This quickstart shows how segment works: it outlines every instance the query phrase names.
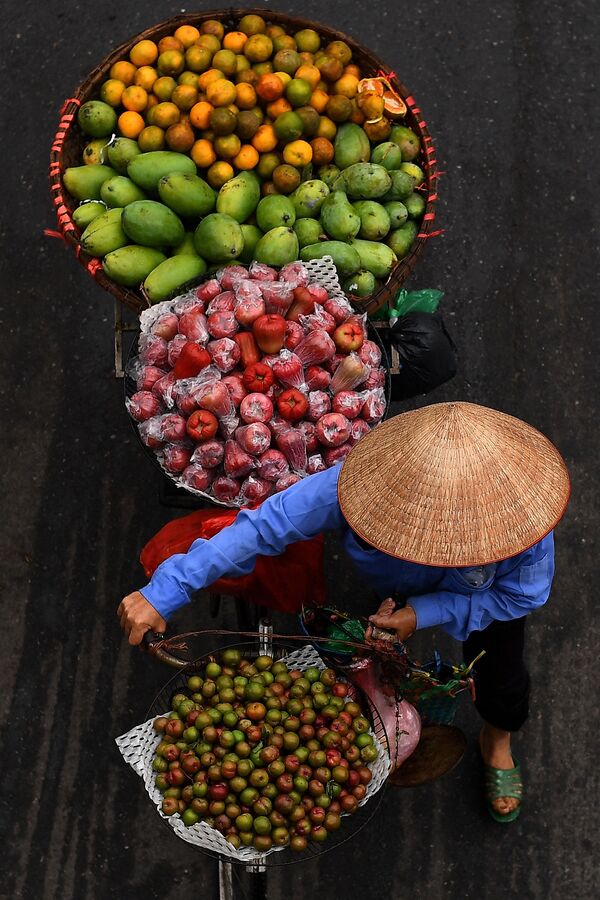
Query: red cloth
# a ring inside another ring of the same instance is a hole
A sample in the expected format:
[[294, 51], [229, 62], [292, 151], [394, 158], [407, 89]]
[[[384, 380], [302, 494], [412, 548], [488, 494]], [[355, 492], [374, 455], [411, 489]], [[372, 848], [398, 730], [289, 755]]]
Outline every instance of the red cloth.
[[[326, 599], [323, 566], [324, 535], [319, 535], [312, 539], [291, 544], [281, 556], [258, 556], [253, 573], [237, 578], [222, 578], [206, 588], [211, 592], [236, 596], [257, 604], [284, 612], [295, 613], [299, 612], [303, 604], [324, 604]], [[140, 555], [140, 561], [148, 578], [161, 563], [174, 554], [186, 552], [197, 538], [209, 539], [233, 522], [237, 515], [237, 510], [223, 509], [202, 509], [168, 523], [146, 544]]]

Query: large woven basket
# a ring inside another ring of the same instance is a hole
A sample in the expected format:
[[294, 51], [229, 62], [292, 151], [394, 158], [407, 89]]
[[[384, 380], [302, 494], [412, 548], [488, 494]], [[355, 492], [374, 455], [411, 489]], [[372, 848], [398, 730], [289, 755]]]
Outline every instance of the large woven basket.
[[67, 167], [81, 165], [81, 156], [86, 140], [76, 124], [77, 111], [81, 104], [98, 96], [100, 87], [114, 62], [128, 56], [130, 48], [141, 39], [159, 40], [183, 24], [191, 24], [198, 27], [207, 19], [217, 19], [232, 27], [244, 15], [251, 13], [263, 14], [269, 22], [293, 29], [312, 28], [328, 40], [344, 40], [352, 50], [354, 59], [365, 75], [385, 74], [395, 90], [403, 97], [408, 109], [405, 121], [420, 138], [422, 150], [418, 162], [426, 176], [422, 189], [428, 199], [420, 231], [408, 255], [395, 267], [386, 283], [369, 297], [353, 298], [355, 305], [365, 311], [373, 313], [395, 296], [403, 282], [410, 276], [428, 238], [433, 236], [434, 206], [437, 196], [437, 170], [433, 142], [419, 108], [408, 90], [381, 59], [354, 39], [328, 26], [263, 8], [233, 9], [178, 15], [162, 22], [127, 40], [106, 57], [89, 75], [62, 107], [58, 129], [51, 147], [49, 175], [60, 235], [74, 248], [79, 260], [101, 286], [138, 314], [149, 305], [140, 291], [122, 287], [107, 277], [103, 270], [101, 260], [83, 254], [79, 245], [80, 231], [72, 220], [72, 213], [78, 204], [64, 189], [61, 176]]

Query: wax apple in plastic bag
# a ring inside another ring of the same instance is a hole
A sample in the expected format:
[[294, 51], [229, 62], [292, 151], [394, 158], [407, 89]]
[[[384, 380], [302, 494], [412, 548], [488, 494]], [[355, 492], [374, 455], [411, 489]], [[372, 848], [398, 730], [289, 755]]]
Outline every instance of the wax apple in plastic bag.
[[331, 358], [326, 360], [322, 363], [322, 367], [324, 368], [332, 375], [336, 372], [341, 363], [347, 358], [347, 354], [341, 353], [335, 353]]
[[198, 387], [196, 391], [194, 392], [198, 399], [198, 405], [202, 408], [210, 411], [219, 418], [233, 415], [235, 411], [232, 400], [226, 385], [219, 381], [214, 381]]
[[371, 390], [375, 388], [384, 387], [385, 383], [385, 371], [382, 367], [378, 367], [371, 370], [368, 377], [361, 386], [365, 390]]
[[228, 475], [221, 475], [214, 479], [211, 487], [212, 493], [216, 499], [222, 502], [233, 502], [239, 494], [242, 482], [238, 479]]
[[[181, 316], [188, 312], [204, 312], [205, 304], [203, 299], [197, 295], [197, 292], [191, 292], [176, 298], [172, 305], [172, 309], [173, 313], [180, 317]], [[219, 285], [219, 290], [217, 293], [221, 290]]]
[[159, 336], [168, 342], [173, 339], [178, 332], [179, 318], [173, 313], [167, 312], [160, 315], [153, 323], [150, 330], [152, 334]]
[[161, 337], [148, 333], [142, 333], [139, 338], [138, 347], [139, 359], [145, 365], [161, 367], [165, 366], [168, 361], [168, 351], [167, 342]]
[[219, 311], [208, 316], [207, 323], [207, 329], [212, 338], [216, 339], [227, 338], [233, 338], [235, 334], [239, 331], [239, 324], [235, 316], [233, 311]]
[[174, 404], [172, 393], [176, 380], [175, 375], [171, 372], [154, 382], [152, 388], [152, 392], [167, 408], [171, 408]]
[[179, 474], [189, 465], [192, 452], [190, 448], [176, 444], [168, 444], [158, 454], [159, 460], [167, 471], [173, 474]]
[[194, 450], [191, 461], [198, 464], [205, 469], [213, 469], [220, 465], [224, 458], [224, 445], [221, 440], [212, 439], [200, 445]]
[[143, 443], [148, 447], [154, 449], [159, 449], [163, 447], [165, 442], [162, 437], [161, 426], [162, 415], [157, 416], [139, 423], [138, 428], [138, 432]]
[[265, 264], [254, 261], [250, 266], [249, 271], [250, 278], [251, 278], [260, 282], [275, 282], [278, 278], [278, 274], [276, 270]]
[[196, 289], [195, 293], [196, 297], [206, 303], [210, 302], [215, 297], [223, 290], [219, 281], [215, 278], [206, 281]]
[[286, 430], [279, 431], [275, 437], [275, 442], [288, 461], [292, 470], [297, 473], [304, 473], [306, 470], [307, 460], [306, 441], [303, 434], [295, 428], [289, 428]]
[[303, 366], [298, 356], [289, 350], [283, 349], [272, 363], [271, 367], [274, 375], [281, 384], [287, 387], [292, 387], [302, 391], [306, 391], [307, 387], [305, 379]]
[[350, 391], [366, 380], [370, 372], [370, 368], [362, 362], [357, 353], [353, 352], [348, 355], [340, 364], [333, 375], [329, 388], [332, 394], [336, 394], [342, 391]]
[[207, 491], [211, 484], [214, 478], [214, 472], [206, 469], [201, 465], [194, 461], [195, 450], [191, 462], [183, 472], [181, 476], [181, 480], [183, 484], [195, 490], [203, 492]]
[[321, 329], [331, 335], [336, 330], [336, 323], [334, 317], [325, 311], [322, 306], [315, 304], [314, 313], [299, 316], [299, 322], [305, 331], [308, 332]]
[[313, 365], [308, 367], [306, 371], [306, 383], [309, 391], [319, 390], [323, 390], [327, 389], [331, 381], [331, 374], [329, 373], [322, 367]]
[[294, 350], [304, 339], [304, 331], [301, 325], [296, 322], [286, 321], [286, 325], [284, 343], [284, 347], [289, 350]]
[[350, 435], [350, 422], [346, 417], [338, 413], [327, 413], [318, 420], [316, 424], [316, 433], [320, 443], [327, 447], [337, 447], [345, 443], [348, 439]]
[[310, 422], [317, 422], [323, 416], [331, 411], [331, 401], [329, 395], [322, 391], [311, 391], [308, 396], [309, 405], [306, 416]]
[[371, 425], [377, 424], [382, 418], [385, 412], [386, 405], [385, 396], [385, 391], [381, 388], [377, 388], [367, 392], [367, 398], [366, 398], [361, 411], [361, 418]]
[[331, 297], [326, 300], [323, 305], [326, 312], [332, 316], [336, 323], [336, 325], [342, 324], [349, 316], [353, 314], [353, 310], [352, 306], [346, 298], [342, 297]]
[[184, 440], [187, 436], [186, 425], [186, 418], [176, 413], [168, 413], [161, 416], [159, 425], [160, 433], [160, 438], [164, 441], [176, 442]]
[[296, 428], [304, 435], [306, 442], [307, 454], [315, 453], [319, 448], [319, 442], [316, 433], [315, 424], [310, 421], [305, 420], [298, 422]]
[[225, 444], [224, 465], [225, 473], [236, 478], [242, 478], [248, 475], [252, 470], [256, 468], [256, 460], [251, 457], [235, 440], [227, 440]]
[[215, 366], [223, 373], [227, 373], [232, 371], [240, 360], [241, 352], [239, 347], [235, 341], [230, 338], [222, 338], [217, 340], [212, 341], [207, 344], [207, 349]]
[[355, 391], [341, 391], [334, 395], [331, 407], [333, 412], [343, 414], [348, 420], [356, 419], [360, 414], [364, 403], [367, 398], [366, 393], [359, 393]]
[[266, 313], [266, 306], [262, 296], [259, 283], [251, 281], [242, 281], [236, 287], [236, 303], [234, 312], [237, 322], [246, 327], [251, 328], [254, 321]]
[[293, 473], [289, 473], [284, 475], [275, 482], [275, 492], [278, 493], [299, 482], [302, 478], [298, 475]]
[[289, 464], [285, 456], [280, 450], [274, 449], [268, 449], [258, 458], [257, 474], [260, 478], [270, 482], [275, 482], [280, 478], [289, 472]]
[[126, 399], [126, 407], [131, 417], [137, 422], [142, 422], [157, 415], [162, 411], [162, 407], [158, 398], [149, 391], [138, 391], [129, 398]]
[[270, 447], [272, 434], [265, 423], [257, 422], [238, 427], [235, 432], [235, 438], [244, 451], [253, 456], [259, 456], [263, 453]]
[[288, 284], [280, 282], [266, 282], [261, 285], [262, 296], [267, 314], [280, 314], [284, 319], [292, 303], [294, 295], [292, 290]]
[[378, 347], [376, 343], [370, 340], [365, 340], [358, 351], [359, 358], [373, 369], [380, 366], [382, 356], [380, 348]]
[[350, 432], [349, 443], [353, 446], [366, 434], [372, 429], [365, 420], [361, 418], [358, 418], [351, 421], [350, 426]]
[[177, 380], [189, 378], [196, 376], [203, 370], [209, 367], [211, 363], [211, 358], [206, 349], [196, 342], [187, 341], [181, 348], [173, 369], [173, 374]]
[[231, 374], [229, 375], [225, 375], [222, 379], [222, 383], [225, 384], [228, 390], [235, 408], [238, 409], [242, 401], [248, 392], [244, 386], [242, 376], [238, 374]]
[[301, 263], [297, 262], [293, 262], [283, 266], [279, 273], [279, 281], [287, 283], [292, 289], [302, 286], [307, 286], [309, 279], [309, 274], [305, 266]]
[[273, 412], [273, 403], [265, 394], [257, 393], [252, 393], [245, 396], [240, 405], [240, 415], [243, 421], [248, 424], [255, 422], [267, 423], [272, 418]]
[[353, 444], [348, 442], [336, 447], [328, 447], [323, 450], [323, 458], [327, 467], [331, 467], [344, 461], [352, 449]]
[[315, 365], [323, 362], [334, 356], [336, 350], [334, 342], [326, 332], [317, 330], [309, 333], [294, 350], [300, 360], [303, 366]]
[[188, 340], [204, 344], [209, 340], [209, 334], [207, 328], [207, 318], [203, 313], [194, 311], [183, 314], [179, 321], [179, 333], [185, 335]]
[[178, 334], [168, 343], [168, 365], [172, 368], [174, 368], [178, 360], [184, 346], [190, 342], [186, 336], [182, 334]]
[[249, 274], [248, 269], [240, 265], [232, 265], [224, 267], [217, 271], [216, 275], [221, 285], [222, 289], [227, 290], [232, 290], [234, 287], [237, 281], [248, 278]]
[[314, 474], [321, 471], [325, 471], [327, 467], [324, 462], [323, 458], [321, 454], [314, 454], [308, 458], [307, 469], [307, 475]]
[[211, 300], [206, 309], [206, 315], [209, 317], [218, 312], [233, 312], [236, 302], [236, 294], [230, 290], [228, 291], [223, 291]]
[[251, 473], [242, 484], [240, 491], [240, 501], [242, 505], [247, 504], [259, 504], [264, 500], [273, 492], [274, 488], [273, 483], [260, 478]]

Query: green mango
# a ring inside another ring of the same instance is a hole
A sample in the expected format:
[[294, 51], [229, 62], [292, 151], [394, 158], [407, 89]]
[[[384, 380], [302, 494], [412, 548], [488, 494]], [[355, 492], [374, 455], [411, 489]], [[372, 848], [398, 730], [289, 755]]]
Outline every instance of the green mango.
[[107, 151], [108, 143], [105, 137], [93, 140], [87, 144], [82, 153], [82, 159], [85, 164], [103, 164], [107, 162]]
[[128, 178], [122, 175], [118, 175], [104, 182], [101, 188], [101, 197], [108, 207], [114, 208], [118, 206], [122, 208], [135, 201], [146, 199], [144, 192]]
[[218, 213], [229, 216], [239, 223], [245, 222], [255, 210], [260, 200], [260, 182], [256, 175], [249, 171], [244, 171], [225, 183], [218, 192], [216, 203], [216, 209]]
[[256, 219], [258, 226], [262, 232], [266, 232], [276, 227], [283, 226], [293, 226], [296, 220], [296, 214], [294, 205], [292, 201], [289, 197], [281, 195], [270, 195], [262, 198], [259, 203], [256, 209]]
[[317, 243], [321, 237], [322, 231], [320, 220], [309, 218], [303, 218], [297, 220], [293, 226], [298, 238], [300, 249], [310, 244]]
[[318, 178], [325, 183], [330, 190], [333, 189], [333, 186], [340, 174], [340, 170], [336, 165], [330, 164], [329, 165], [321, 166], [317, 172]]
[[362, 269], [353, 275], [344, 280], [343, 285], [344, 291], [360, 297], [368, 296], [374, 292], [377, 285], [375, 277], [372, 272]]
[[99, 100], [93, 100], [85, 103], [78, 109], [77, 120], [79, 125], [86, 135], [96, 138], [101, 138], [110, 135], [116, 130], [117, 122], [117, 115], [112, 106]]
[[404, 258], [408, 253], [417, 236], [418, 231], [418, 227], [415, 222], [408, 220], [402, 227], [391, 232], [387, 239], [387, 243], [399, 260]]
[[297, 235], [292, 227], [278, 226], [268, 231], [258, 242], [255, 248], [255, 257], [257, 261], [275, 267], [280, 267], [298, 259], [299, 247]]
[[297, 219], [306, 217], [313, 218], [319, 217], [321, 207], [325, 199], [330, 194], [330, 189], [322, 180], [316, 179], [311, 179], [300, 184], [298, 187], [290, 196], [295, 209]]
[[407, 173], [401, 170], [394, 170], [389, 173], [391, 184], [389, 189], [382, 198], [382, 202], [386, 203], [392, 201], [402, 201], [408, 197], [412, 192], [414, 187], [414, 179]]
[[358, 252], [349, 244], [338, 241], [325, 241], [305, 246], [300, 252], [300, 259], [303, 261], [309, 261], [313, 259], [319, 259], [327, 256], [331, 256], [340, 276], [350, 276], [357, 272], [361, 266], [361, 261]]
[[402, 153], [398, 145], [391, 141], [387, 141], [375, 146], [372, 152], [370, 162], [381, 165], [388, 170], [399, 169], [402, 162]]
[[328, 195], [322, 205], [321, 210], [320, 221], [326, 234], [334, 240], [347, 241], [351, 238], [356, 236], [361, 226], [361, 219], [350, 203], [345, 193], [335, 190]]
[[258, 242], [263, 235], [262, 231], [255, 225], [249, 224], [242, 224], [241, 227], [243, 238], [243, 249], [239, 257], [240, 261], [249, 264], [255, 259], [255, 249]]
[[82, 234], [80, 241], [82, 249], [91, 256], [101, 257], [128, 244], [130, 240], [122, 227], [122, 208], [111, 208], [93, 220]]
[[145, 153], [141, 153], [133, 158], [127, 166], [127, 176], [146, 192], [154, 194], [158, 194], [158, 185], [162, 177], [176, 172], [191, 174], [196, 174], [196, 166], [191, 158], [181, 153], [170, 151], [152, 151]]
[[358, 239], [353, 239], [350, 243], [352, 248], [356, 251], [360, 259], [360, 267], [370, 272], [377, 278], [387, 278], [398, 259], [390, 246], [380, 242]]
[[403, 162], [400, 167], [400, 170], [408, 174], [414, 179], [415, 187], [419, 187], [425, 180], [425, 175], [422, 169], [417, 165], [411, 162]]
[[215, 207], [217, 194], [209, 184], [196, 174], [175, 172], [161, 178], [158, 184], [158, 191], [161, 201], [179, 216], [186, 218], [199, 218], [213, 211]]
[[392, 201], [385, 204], [384, 207], [387, 212], [390, 219], [390, 228], [395, 229], [401, 227], [408, 217], [408, 210], [406, 204], [399, 201]]
[[382, 166], [364, 162], [354, 164], [344, 170], [335, 185], [335, 189], [345, 190], [349, 197], [356, 199], [373, 199], [383, 196], [390, 188], [392, 183], [389, 172]]
[[165, 255], [157, 249], [135, 245], [129, 245], [116, 250], [108, 254], [103, 261], [103, 268], [107, 276], [118, 284], [135, 288], [141, 284], [154, 268], [166, 259]]
[[197, 251], [200, 256], [212, 262], [224, 262], [238, 258], [243, 250], [244, 244], [243, 232], [239, 223], [231, 216], [219, 213], [211, 213], [200, 222], [194, 233], [194, 243]]
[[362, 127], [354, 123], [346, 122], [338, 126], [334, 144], [334, 154], [335, 165], [340, 169], [345, 169], [356, 163], [369, 161], [371, 151], [369, 138]]
[[417, 157], [420, 151], [420, 138], [409, 128], [402, 125], [396, 125], [391, 128], [390, 140], [397, 144], [401, 149], [403, 161], [411, 161]]
[[189, 255], [196, 257], [198, 257], [194, 242], [194, 236], [193, 232], [186, 232], [184, 239], [181, 244], [174, 248], [172, 252], [172, 256]]
[[140, 200], [130, 204], [124, 209], [122, 221], [123, 228], [133, 242], [145, 246], [153, 247], [178, 246], [184, 240], [185, 232], [183, 224], [173, 211], [163, 204], [153, 200]]
[[111, 166], [120, 174], [126, 174], [128, 165], [134, 158], [142, 153], [137, 142], [132, 139], [123, 137], [119, 137], [107, 145], [107, 150], [108, 160]]
[[390, 218], [385, 208], [381, 204], [374, 201], [367, 200], [365, 201], [358, 201], [353, 204], [354, 209], [360, 218], [360, 229], [358, 233], [359, 237], [368, 240], [373, 241], [382, 240], [388, 233], [391, 227]]
[[205, 261], [197, 256], [183, 254], [169, 258], [158, 264], [145, 279], [143, 286], [145, 292], [151, 303], [155, 303], [174, 295], [186, 284], [196, 280], [206, 273], [207, 267]]
[[72, 218], [75, 223], [82, 231], [96, 218], [106, 212], [107, 206], [101, 201], [93, 201], [84, 201], [80, 206], [76, 208], [72, 214]]
[[420, 194], [416, 193], [412, 193], [405, 199], [404, 204], [408, 214], [411, 219], [420, 219], [424, 212], [425, 212], [426, 204], [425, 198]]
[[101, 188], [103, 183], [117, 174], [110, 166], [92, 164], [75, 167], [66, 168], [63, 177], [63, 184], [70, 195], [78, 200], [101, 200]]

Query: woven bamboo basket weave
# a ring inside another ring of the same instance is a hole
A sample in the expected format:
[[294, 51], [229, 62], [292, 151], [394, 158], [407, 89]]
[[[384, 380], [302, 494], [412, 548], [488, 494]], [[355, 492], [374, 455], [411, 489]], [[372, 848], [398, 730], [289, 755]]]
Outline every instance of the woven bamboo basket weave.
[[63, 105], [58, 128], [51, 147], [49, 172], [51, 192], [60, 235], [73, 248], [79, 260], [88, 270], [97, 283], [138, 314], [149, 304], [140, 290], [126, 288], [109, 279], [103, 270], [101, 260], [90, 257], [81, 251], [79, 243], [80, 231], [71, 218], [78, 202], [67, 193], [62, 182], [62, 174], [67, 167], [81, 165], [81, 154], [87, 140], [76, 124], [77, 112], [82, 103], [98, 97], [101, 84], [107, 77], [111, 66], [121, 59], [128, 58], [129, 49], [141, 39], [160, 40], [184, 23], [200, 27], [207, 19], [216, 19], [233, 28], [244, 14], [261, 14], [270, 22], [294, 31], [312, 27], [327, 41], [342, 40], [351, 48], [354, 60], [360, 67], [365, 76], [385, 75], [406, 103], [407, 113], [403, 121], [419, 135], [422, 150], [417, 161], [425, 173], [425, 181], [420, 189], [428, 200], [419, 232], [408, 254], [394, 268], [388, 279], [378, 290], [368, 297], [351, 297], [357, 308], [372, 313], [394, 298], [403, 283], [411, 274], [428, 239], [440, 232], [433, 230], [438, 175], [435, 150], [426, 123], [414, 98], [389, 67], [375, 54], [351, 37], [331, 27], [264, 8], [233, 9], [182, 14], [168, 19], [127, 40], [113, 51], [96, 67]]

